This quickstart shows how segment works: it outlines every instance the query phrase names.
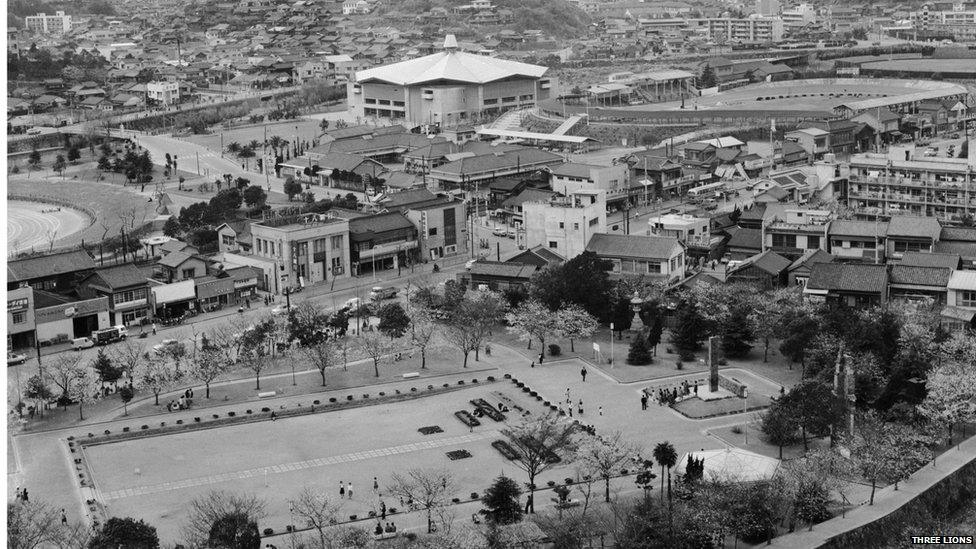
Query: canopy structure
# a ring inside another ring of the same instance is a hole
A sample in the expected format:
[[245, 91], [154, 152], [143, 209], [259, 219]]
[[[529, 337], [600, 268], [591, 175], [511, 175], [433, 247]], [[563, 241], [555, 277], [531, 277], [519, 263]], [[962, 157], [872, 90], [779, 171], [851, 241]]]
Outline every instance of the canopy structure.
[[678, 474], [683, 474], [688, 462], [689, 454], [694, 459], [704, 459], [704, 478], [708, 480], [726, 480], [740, 482], [754, 482], [771, 478], [775, 473], [780, 464], [779, 460], [745, 450], [734, 448], [693, 452], [684, 454], [676, 465], [675, 470]]

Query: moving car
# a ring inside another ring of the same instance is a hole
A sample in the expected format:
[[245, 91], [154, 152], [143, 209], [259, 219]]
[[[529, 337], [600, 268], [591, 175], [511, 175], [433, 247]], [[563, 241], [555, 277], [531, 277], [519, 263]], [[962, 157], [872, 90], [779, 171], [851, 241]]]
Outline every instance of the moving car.
[[515, 239], [516, 237], [516, 229], [512, 228], [508, 228], [506, 232], [507, 237], [511, 239]]
[[360, 299], [357, 297], [353, 297], [345, 302], [342, 308], [347, 309], [351, 309], [353, 310], [359, 307], [360, 303]]
[[937, 155], [938, 154], [938, 150], [937, 149], [933, 147], [928, 147], [924, 152], [924, 156], [927, 157], [933, 157]]
[[25, 363], [28, 357], [24, 354], [11, 352], [7, 354], [7, 362], [8, 366], [13, 365], [21, 364]]
[[275, 307], [271, 310], [271, 314], [275, 316], [287, 315], [289, 311], [286, 304], [282, 304]]
[[97, 345], [103, 345], [124, 340], [128, 335], [126, 326], [117, 325], [105, 329], [93, 331], [90, 339]]
[[73, 350], [78, 351], [88, 348], [92, 347], [96, 344], [91, 338], [87, 337], [78, 338], [72, 339], [71, 344]]
[[168, 352], [172, 349], [182, 344], [179, 341], [174, 339], [164, 339], [162, 342], [154, 346], [153, 349], [154, 352], [157, 356], [162, 355]]
[[492, 232], [493, 236], [505, 237], [507, 234], [506, 229], [503, 225], [499, 227], [495, 227]]

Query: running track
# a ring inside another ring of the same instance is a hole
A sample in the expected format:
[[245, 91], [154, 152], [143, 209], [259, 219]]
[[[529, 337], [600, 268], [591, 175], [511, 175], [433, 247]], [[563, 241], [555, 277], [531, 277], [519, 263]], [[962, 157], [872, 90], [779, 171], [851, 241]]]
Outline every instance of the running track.
[[55, 205], [18, 201], [8, 201], [7, 206], [8, 251], [12, 252], [26, 250], [32, 248], [44, 248], [50, 245], [49, 237], [53, 235], [59, 240], [88, 226], [89, 221], [86, 215], [81, 212], [68, 208], [62, 207], [60, 212], [42, 213], [42, 210], [57, 209]]

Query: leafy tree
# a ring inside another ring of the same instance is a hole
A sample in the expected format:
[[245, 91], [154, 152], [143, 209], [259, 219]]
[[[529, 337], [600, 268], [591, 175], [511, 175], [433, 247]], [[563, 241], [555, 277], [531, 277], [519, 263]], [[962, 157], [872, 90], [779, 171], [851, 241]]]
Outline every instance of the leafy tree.
[[101, 389], [99, 383], [94, 374], [89, 368], [81, 367], [76, 372], [70, 386], [70, 395], [72, 399], [77, 401], [79, 405], [79, 419], [84, 420], [83, 409], [84, 404], [93, 402], [101, 396]]
[[793, 363], [798, 362], [804, 365], [806, 351], [819, 332], [819, 326], [816, 318], [804, 311], [798, 310], [786, 315], [781, 323], [783, 336], [779, 350], [785, 356]]
[[64, 405], [71, 401], [74, 383], [82, 370], [87, 370], [87, 368], [81, 364], [81, 356], [64, 353], [54, 361], [46, 365], [44, 373], [47, 377], [47, 381], [54, 384], [61, 392], [59, 399]]
[[433, 532], [433, 513], [435, 508], [445, 505], [450, 494], [454, 492], [456, 487], [453, 475], [445, 469], [424, 469], [416, 468], [409, 470], [405, 473], [394, 473], [392, 478], [393, 482], [389, 489], [390, 493], [405, 500], [414, 502], [427, 512], [427, 533]]
[[705, 335], [704, 326], [705, 322], [698, 310], [697, 306], [691, 299], [683, 299], [679, 304], [676, 311], [675, 326], [671, 331], [671, 341], [683, 357], [693, 354], [700, 347]]
[[877, 481], [893, 482], [897, 490], [897, 483], [911, 475], [933, 457], [927, 446], [929, 440], [914, 428], [899, 424], [884, 422], [876, 412], [870, 411], [858, 417], [855, 422], [856, 432], [850, 444], [851, 454], [865, 480], [870, 480], [872, 489], [868, 504], [873, 505]]
[[294, 197], [301, 193], [303, 190], [302, 185], [291, 177], [288, 177], [285, 182], [283, 189], [288, 198], [289, 201], [292, 201]]
[[232, 142], [228, 144], [226, 148], [228, 152], [235, 153], [235, 154], [240, 152], [242, 148], [241, 144], [240, 143], [236, 141], [232, 141]]
[[618, 340], [622, 339], [622, 332], [631, 328], [634, 314], [630, 300], [626, 297], [619, 297], [613, 304], [610, 314], [610, 321], [613, 325], [613, 329], [618, 333]]
[[245, 188], [242, 195], [243, 200], [246, 205], [252, 208], [260, 207], [264, 205], [267, 199], [267, 194], [260, 186], [252, 185]]
[[400, 303], [394, 302], [383, 305], [376, 314], [380, 321], [378, 327], [381, 333], [385, 334], [392, 339], [403, 337], [407, 332], [411, 320]]
[[714, 70], [710, 65], [706, 65], [703, 69], [700, 77], [699, 78], [699, 88], [711, 88], [717, 86], [717, 81], [716, 76]]
[[41, 156], [39, 151], [35, 147], [30, 153], [28, 157], [28, 163], [32, 168], [36, 169], [40, 164], [41, 160]]
[[121, 546], [126, 547], [136, 547], [142, 549], [159, 549], [159, 541], [156, 528], [146, 523], [142, 520], [136, 520], [132, 518], [125, 518], [111, 517], [105, 523], [88, 545], [89, 549], [116, 549]]
[[539, 339], [541, 352], [543, 357], [546, 349], [546, 340], [557, 335], [561, 326], [558, 315], [547, 307], [540, 301], [536, 299], [529, 299], [505, 316], [509, 326], [507, 330], [519, 339], [528, 342], [528, 349], [531, 349], [531, 339]]
[[639, 317], [646, 327], [646, 333], [647, 343], [656, 356], [656, 348], [660, 343], [662, 338], [664, 327], [664, 315], [659, 301], [655, 300], [648, 300], [643, 303], [638, 313]]
[[766, 437], [767, 441], [779, 447], [779, 459], [783, 460], [783, 446], [791, 443], [795, 440], [796, 432], [799, 428], [799, 424], [796, 417], [790, 409], [786, 405], [779, 401], [774, 401], [772, 405], [761, 415], [761, 429]]
[[133, 389], [129, 385], [125, 385], [119, 389], [120, 400], [121, 400], [124, 406], [124, 416], [127, 416], [127, 405], [133, 398], [135, 393]]
[[50, 547], [67, 548], [86, 547], [89, 529], [79, 524], [62, 524], [59, 510], [35, 498], [28, 503], [17, 501], [9, 502], [7, 506], [7, 533], [6, 548], [11, 549], [38, 549]]
[[81, 154], [79, 149], [77, 146], [73, 146], [68, 149], [67, 156], [67, 160], [72, 163], [73, 163], [81, 158]]
[[[530, 497], [534, 496], [537, 476], [550, 468], [561, 460], [569, 458], [577, 445], [575, 440], [576, 426], [561, 421], [555, 414], [547, 414], [539, 417], [523, 418], [522, 422], [510, 429], [507, 433], [517, 455], [514, 464], [527, 473]], [[534, 512], [534, 501], [528, 506], [529, 512]]]
[[297, 340], [302, 347], [316, 344], [326, 337], [322, 329], [323, 325], [327, 323], [327, 315], [316, 308], [312, 303], [306, 301], [289, 309], [288, 320], [289, 340]]
[[635, 334], [629, 348], [627, 358], [627, 363], [633, 365], [646, 365], [652, 362], [651, 350], [648, 344], [647, 339], [643, 331]]
[[169, 216], [163, 226], [163, 235], [173, 238], [178, 238], [182, 232], [182, 228], [179, 221], [177, 217], [173, 216]]
[[209, 206], [212, 218], [217, 219], [225, 219], [233, 217], [241, 206], [242, 200], [242, 194], [238, 189], [232, 187], [218, 192], [215, 196], [210, 199]]
[[[223, 534], [232, 534], [238, 531], [236, 526], [241, 525], [240, 532], [245, 533], [249, 528], [249, 524], [254, 523], [256, 533], [256, 522], [265, 517], [265, 502], [250, 493], [235, 494], [221, 491], [211, 491], [205, 495], [191, 501], [188, 506], [187, 521], [184, 526], [183, 534], [188, 546], [195, 547], [215, 547], [209, 543], [212, 538], [219, 543], [230, 541], [223, 538]], [[215, 538], [211, 535], [217, 522], [222, 521]], [[252, 534], [244, 534], [241, 539], [250, 540]], [[236, 545], [217, 545], [216, 547], [225, 547], [236, 548]], [[224, 520], [227, 517], [237, 517], [231, 521]]]
[[501, 525], [517, 523], [522, 520], [522, 508], [519, 501], [521, 490], [517, 483], [510, 478], [503, 475], [496, 478], [482, 496], [481, 501], [485, 508], [480, 511], [494, 524]]
[[50, 401], [54, 395], [48, 386], [40, 376], [36, 374], [28, 378], [24, 393], [24, 397], [30, 400], [34, 401], [34, 406], [37, 411], [42, 414], [44, 408], [43, 404]]
[[66, 169], [67, 165], [64, 155], [58, 154], [52, 167], [53, 171], [57, 172], [61, 176]]
[[181, 208], [178, 218], [180, 225], [187, 230], [191, 230], [201, 226], [207, 224], [211, 221], [211, 213], [208, 204], [204, 202], [198, 202], [186, 207]]
[[670, 499], [671, 491], [671, 470], [677, 463], [678, 456], [674, 447], [669, 441], [664, 441], [656, 445], [653, 450], [653, 456], [655, 461], [660, 465], [662, 474], [661, 481], [662, 487], [661, 497], [663, 501], [664, 491], [664, 479], [665, 469], [667, 470], [668, 492]]
[[830, 514], [827, 508], [830, 499], [828, 490], [824, 482], [818, 479], [808, 477], [801, 479], [796, 490], [794, 502], [795, 513], [798, 518], [808, 523], [810, 531], [814, 523], [828, 519]]
[[723, 354], [727, 357], [732, 358], [742, 358], [747, 356], [752, 347], [751, 341], [754, 341], [754, 337], [749, 320], [750, 309], [744, 305], [739, 305], [733, 309], [729, 319], [721, 325], [722, 345]]
[[463, 367], [467, 366], [469, 352], [475, 351], [477, 359], [478, 350], [492, 328], [502, 318], [503, 304], [499, 295], [493, 292], [486, 291], [469, 298], [463, 298], [450, 314], [444, 334], [445, 339], [461, 352], [464, 356]]
[[97, 168], [101, 171], [110, 171], [112, 167], [110, 161], [107, 156], [101, 156], [97, 162]]
[[122, 375], [122, 370], [114, 365], [109, 357], [105, 353], [104, 348], [100, 348], [92, 364], [93, 369], [97, 372], [101, 381], [105, 383], [115, 383]]
[[823, 436], [831, 433], [832, 427], [842, 419], [843, 413], [843, 404], [832, 391], [831, 387], [824, 383], [813, 380], [805, 380], [795, 386], [781, 398], [780, 402], [792, 416], [800, 428], [805, 450], [808, 450], [808, 435]]
[[211, 527], [208, 543], [208, 547], [219, 549], [260, 549], [261, 535], [256, 522], [243, 513], [231, 513], [218, 518]]
[[574, 304], [568, 304], [559, 309], [556, 313], [558, 324], [558, 335], [570, 340], [571, 347], [571, 351], [575, 352], [574, 340], [590, 337], [595, 332], [598, 326], [596, 319], [581, 307]]
[[606, 321], [609, 315], [612, 285], [607, 272], [610, 268], [609, 262], [601, 259], [592, 252], [584, 252], [561, 265], [548, 267], [533, 276], [530, 283], [530, 295], [543, 302], [552, 310], [558, 310], [562, 304], [577, 304], [601, 322]]

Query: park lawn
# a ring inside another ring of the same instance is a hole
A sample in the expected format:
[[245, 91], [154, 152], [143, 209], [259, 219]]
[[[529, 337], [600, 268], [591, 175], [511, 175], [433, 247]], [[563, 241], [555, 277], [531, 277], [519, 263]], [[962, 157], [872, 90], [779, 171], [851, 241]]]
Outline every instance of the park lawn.
[[189, 142], [201, 145], [215, 151], [220, 151], [222, 133], [224, 147], [235, 141], [243, 146], [253, 140], [263, 143], [265, 136], [265, 129], [268, 140], [275, 135], [279, 136], [293, 144], [296, 134], [301, 140], [310, 142], [322, 133], [317, 120], [298, 119], [293, 120], [229, 129], [218, 133], [202, 135], [191, 135], [183, 139]]
[[771, 403], [771, 399], [767, 396], [750, 391], [745, 404], [741, 398], [733, 397], [710, 401], [705, 401], [695, 397], [688, 398], [677, 403], [672, 407], [687, 417], [698, 419], [722, 415], [742, 413], [745, 408], [768, 407]]

